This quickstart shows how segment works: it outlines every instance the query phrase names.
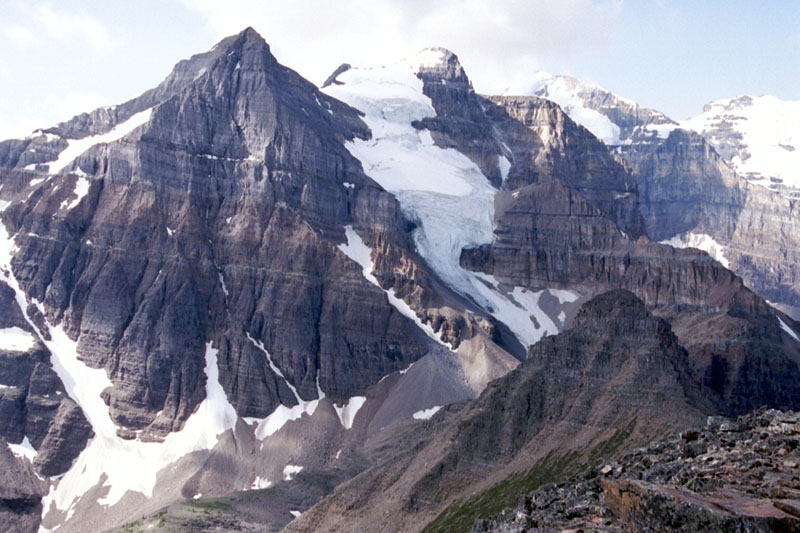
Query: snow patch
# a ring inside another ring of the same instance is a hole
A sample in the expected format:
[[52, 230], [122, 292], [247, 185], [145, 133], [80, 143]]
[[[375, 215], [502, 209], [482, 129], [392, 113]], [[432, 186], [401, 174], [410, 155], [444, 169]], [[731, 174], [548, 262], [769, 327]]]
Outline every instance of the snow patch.
[[505, 183], [508, 177], [509, 172], [511, 167], [510, 161], [504, 156], [500, 156], [498, 159], [498, 170], [500, 171], [503, 183]]
[[435, 406], [428, 409], [418, 411], [412, 414], [412, 418], [419, 420], [427, 420], [431, 418], [434, 414], [440, 410], [442, 406]]
[[332, 404], [342, 425], [346, 430], [351, 428], [355, 417], [357, 413], [366, 401], [366, 397], [362, 396], [355, 396], [350, 398], [348, 402], [341, 407], [336, 404]]
[[660, 139], [667, 139], [672, 131], [673, 131], [680, 126], [678, 124], [670, 123], [666, 123], [662, 124], [649, 124], [642, 128], [646, 131], [654, 133]]
[[441, 65], [444, 60], [445, 53], [443, 49], [426, 48], [417, 53], [414, 63], [420, 68], [432, 68]]
[[559, 289], [553, 289], [551, 288], [547, 290], [550, 294], [558, 299], [560, 304], [571, 303], [575, 301], [579, 298], [579, 294], [574, 291]]
[[796, 333], [779, 317], [777, 317], [780, 324], [781, 328], [797, 341], [800, 342], [800, 339]]
[[166, 231], [167, 231], [169, 237], [173, 237], [175, 230], [169, 227], [166, 227]]
[[343, 186], [347, 188], [354, 189], [355, 187], [356, 186], [352, 183], [348, 182], [343, 182]]
[[256, 476], [253, 481], [250, 488], [253, 490], [266, 489], [272, 486], [272, 482], [265, 478], [261, 478], [260, 476]]
[[[586, 106], [580, 93], [592, 88], [587, 83], [562, 76], [554, 76], [546, 72], [541, 71], [535, 73], [531, 79], [527, 81], [521, 92], [542, 97], [557, 103], [570, 118], [588, 130], [607, 145], [614, 146], [621, 144], [619, 127], [603, 114]], [[622, 101], [634, 105], [632, 101], [613, 95]], [[505, 93], [510, 94], [511, 90]]]
[[12, 327], [10, 328], [0, 329], [0, 350], [4, 350], [20, 352], [27, 352], [35, 346], [35, 339], [34, 335], [18, 327]]
[[292, 481], [293, 476], [297, 474], [303, 470], [303, 466], [292, 465], [290, 464], [285, 466], [283, 470], [284, 480], [288, 481]]
[[325, 397], [317, 381], [318, 399], [310, 401], [306, 401], [302, 399], [294, 386], [287, 380], [282, 372], [273, 362], [262, 341], [256, 340], [246, 332], [247, 339], [264, 354], [271, 369], [277, 376], [281, 378], [294, 395], [298, 403], [291, 408], [281, 404], [269, 415], [263, 419], [249, 418], [245, 420], [250, 424], [257, 424], [255, 435], [259, 440], [263, 440], [280, 430], [287, 422], [296, 420], [305, 414], [312, 416], [316, 410], [320, 400]]
[[724, 254], [725, 248], [712, 237], [710, 235], [690, 232], [682, 235], [677, 235], [667, 240], [662, 241], [659, 243], [669, 245], [678, 248], [685, 248], [689, 247], [699, 249], [707, 253], [726, 268], [729, 268], [729, 262]]
[[302, 513], [298, 510], [289, 510], [290, 513], [294, 518], [298, 518]]
[[80, 202], [88, 193], [90, 185], [89, 181], [81, 175], [76, 182], [74, 190], [74, 195], [76, 196], [70, 203], [66, 200], [63, 201], [59, 209], [63, 209], [66, 205], [66, 209], [70, 210], [77, 206]]
[[27, 165], [24, 167], [24, 170], [33, 171], [35, 171], [36, 167], [36, 163], [32, 163]]
[[138, 127], [148, 122], [151, 116], [153, 107], [133, 115], [125, 121], [117, 125], [107, 133], [88, 137], [81, 139], [67, 139], [68, 145], [59, 155], [55, 161], [49, 164], [49, 174], [58, 174], [68, 165], [83, 153], [93, 146], [100, 144], [104, 144], [114, 142], [124, 137]]
[[394, 307], [402, 314], [410, 319], [432, 339], [452, 350], [452, 345], [442, 340], [441, 334], [434, 331], [431, 325], [422, 321], [405, 301], [395, 296], [393, 289], [384, 290], [380, 285], [377, 279], [372, 273], [374, 265], [371, 259], [372, 250], [366, 245], [358, 234], [349, 225], [345, 227], [345, 231], [347, 242], [337, 246], [343, 253], [362, 267], [362, 274], [368, 281], [385, 292], [390, 303]]
[[27, 436], [25, 436], [21, 444], [14, 444], [8, 443], [8, 447], [14, 455], [18, 458], [27, 460], [32, 463], [38, 452], [32, 446]]

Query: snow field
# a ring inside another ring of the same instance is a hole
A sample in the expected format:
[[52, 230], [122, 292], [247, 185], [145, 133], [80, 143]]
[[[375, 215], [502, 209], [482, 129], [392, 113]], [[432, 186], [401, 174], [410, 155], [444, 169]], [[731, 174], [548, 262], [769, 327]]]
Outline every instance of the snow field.
[[715, 130], [720, 129], [730, 129], [742, 135], [742, 146], [737, 156], [730, 160], [737, 172], [764, 186], [771, 186], [770, 177], [782, 179], [783, 184], [800, 190], [800, 101], [784, 101], [770, 95], [765, 95], [747, 100], [740, 97], [715, 101], [707, 106], [704, 112], [681, 123], [681, 127], [696, 131], [713, 139]]

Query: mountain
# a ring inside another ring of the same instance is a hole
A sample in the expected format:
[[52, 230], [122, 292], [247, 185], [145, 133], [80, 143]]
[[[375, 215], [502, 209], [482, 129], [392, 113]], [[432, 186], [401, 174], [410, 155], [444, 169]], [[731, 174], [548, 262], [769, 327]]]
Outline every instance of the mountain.
[[705, 106], [700, 114], [681, 122], [681, 127], [696, 131], [708, 139], [725, 160], [730, 162], [737, 172], [751, 181], [794, 198], [800, 197], [800, 129], [797, 124], [800, 119], [800, 101], [783, 101], [771, 95], [757, 97], [745, 96], [715, 101]]
[[688, 357], [665, 321], [652, 316], [633, 294], [619, 289], [597, 297], [584, 304], [569, 331], [547, 338], [531, 347], [526, 361], [514, 371], [491, 383], [478, 399], [462, 409], [437, 416], [435, 422], [441, 427], [428, 431], [426, 440], [402, 453], [395, 454], [337, 489], [334, 494], [287, 527], [287, 531], [341, 531], [347, 529], [414, 531], [439, 514], [430, 531], [458, 531], [472, 523], [459, 520], [464, 501], [488, 489], [522, 466], [540, 466], [554, 457], [567, 458], [562, 468], [574, 467], [596, 455], [605, 455], [604, 444], [616, 434], [617, 446], [634, 444], [654, 431], [699, 423], [713, 408], [704, 395], [714, 395], [693, 384], [689, 376]]
[[[175, 66], [160, 86], [116, 107], [102, 108], [0, 145], [0, 406], [9, 473], [1, 482], [25, 488], [0, 497], [17, 530], [92, 531], [135, 527], [144, 515], [189, 531], [201, 526], [193, 510], [217, 510], [202, 526], [281, 529], [303, 511], [332, 527], [344, 527], [347, 508], [402, 509], [403, 517], [385, 528], [421, 527], [453, 501], [439, 497], [454, 486], [466, 494], [534, 466], [541, 448], [590, 444], [604, 456], [656, 437], [665, 426], [679, 428], [709, 414], [740, 414], [764, 405], [790, 409], [800, 405], [800, 325], [758, 295], [784, 291], [771, 277], [741, 277], [702, 251], [660, 244], [659, 220], [675, 231], [681, 218], [651, 207], [677, 189], [653, 195], [661, 175], [641, 170], [662, 148], [661, 136], [630, 130], [650, 143], [613, 151], [554, 102], [534, 96], [477, 95], [455, 54], [438, 48], [381, 68], [340, 66], [321, 90], [275, 60], [266, 42], [250, 28]], [[749, 235], [785, 253], [775, 267], [793, 273], [786, 198], [769, 191], [758, 197], [728, 170], [733, 186], [696, 188], [689, 212], [711, 191], [702, 220], [754, 220]], [[695, 170], [697, 155], [680, 144], [665, 156], [675, 169]], [[634, 435], [613, 449], [597, 445], [617, 434]], [[724, 164], [714, 159], [703, 179], [709, 181]], [[712, 211], [726, 202], [739, 218]], [[391, 479], [391, 494], [374, 490]], [[731, 208], [727, 194], [746, 198]], [[768, 203], [773, 226], [762, 225]]]
[[611, 92], [593, 83], [562, 75], [554, 75], [538, 70], [521, 88], [523, 94], [541, 97], [557, 103], [572, 119], [590, 131], [608, 146], [614, 146], [635, 142], [639, 143], [658, 138], [665, 138], [678, 124], [660, 112], [640, 106], [635, 102]]
[[[749, 287], [795, 317], [800, 317], [800, 273], [797, 269], [798, 223], [796, 192], [791, 184], [793, 177], [792, 148], [797, 122], [792, 120], [797, 108], [794, 102], [781, 102], [772, 97], [732, 99], [709, 104], [703, 114], [678, 124], [657, 111], [649, 110], [593, 84], [567, 77], [538, 73], [527, 89], [530, 93], [556, 99], [574, 119], [599, 136], [606, 135], [606, 141], [631, 169], [638, 185], [641, 212], [650, 238], [681, 247], [691, 246], [705, 250], [741, 276]], [[747, 151], [751, 144], [756, 155], [752, 158]], [[604, 132], [618, 129], [620, 133], [609, 136]]]

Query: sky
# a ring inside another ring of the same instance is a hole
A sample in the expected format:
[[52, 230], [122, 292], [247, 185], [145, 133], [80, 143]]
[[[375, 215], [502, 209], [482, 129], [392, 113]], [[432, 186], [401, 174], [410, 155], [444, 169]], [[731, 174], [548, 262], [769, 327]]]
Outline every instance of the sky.
[[785, 100], [800, 100], [800, 2], [793, 0], [685, 0], [371, 0], [136, 0], [1, 0], [0, 13], [0, 139], [24, 136], [37, 128], [51, 126], [78, 113], [123, 102], [160, 83], [177, 61], [208, 49], [224, 37], [251, 25], [266, 39], [277, 59], [318, 85], [340, 64], [375, 65], [391, 63], [429, 46], [442, 46], [456, 53], [478, 92], [489, 94], [523, 90], [528, 79], [538, 70], [582, 78], [680, 120], [700, 113], [706, 102], [746, 94], [771, 94]]

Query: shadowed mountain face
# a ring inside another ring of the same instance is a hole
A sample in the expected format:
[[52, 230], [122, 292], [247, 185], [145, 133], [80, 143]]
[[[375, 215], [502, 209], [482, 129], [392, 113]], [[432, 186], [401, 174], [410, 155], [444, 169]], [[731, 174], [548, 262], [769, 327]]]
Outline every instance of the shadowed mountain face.
[[[291, 528], [342, 529], [381, 522], [389, 530], [415, 529], [434, 517], [455, 498], [486, 487], [562, 446], [580, 455], [622, 431], [632, 443], [647, 441], [665, 427], [682, 427], [709, 413], [741, 413], [763, 405], [800, 409], [800, 327], [745, 286], [757, 278], [761, 295], [779, 278], [791, 284], [790, 252], [774, 278], [740, 277], [700, 250], [679, 250], [651, 241], [718, 221], [739, 243], [762, 242], [773, 256], [787, 239], [763, 236], [779, 218], [781, 231], [793, 227], [783, 204], [743, 186], [711, 162], [700, 169], [715, 185], [692, 188], [684, 208], [677, 187], [714, 157], [700, 139], [675, 132], [664, 142], [614, 153], [554, 103], [537, 97], [483, 97], [475, 93], [456, 56], [444, 50], [429, 51], [427, 62], [396, 67], [381, 80], [381, 70], [338, 68], [325, 93], [277, 62], [260, 35], [249, 29], [176, 66], [160, 86], [124, 104], [87, 113], [22, 140], [0, 142], [0, 412], [0, 435], [44, 477], [64, 474], [24, 493], [20, 521], [47, 509], [45, 526], [109, 528], [179, 500], [280, 485], [284, 499], [269, 506], [269, 523], [285, 525], [294, 501], [308, 508], [339, 484], [354, 477]], [[111, 447], [150, 461], [152, 484], [121, 478], [106, 462]], [[171, 446], [195, 417], [217, 423], [178, 452]], [[728, 246], [729, 258], [764, 272], [751, 253]], [[84, 486], [72, 483], [93, 464], [103, 465]], [[293, 486], [291, 478], [305, 466], [307, 478]], [[318, 475], [325, 486], [302, 489]]]

